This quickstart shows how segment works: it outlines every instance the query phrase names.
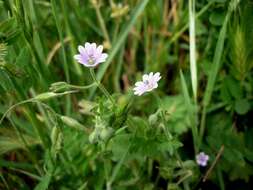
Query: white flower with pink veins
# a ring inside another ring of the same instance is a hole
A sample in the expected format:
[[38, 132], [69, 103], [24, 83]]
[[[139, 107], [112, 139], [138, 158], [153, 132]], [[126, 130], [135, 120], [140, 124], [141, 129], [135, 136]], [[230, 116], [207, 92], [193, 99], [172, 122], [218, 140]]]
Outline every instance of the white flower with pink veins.
[[80, 45], [78, 47], [79, 54], [76, 54], [74, 57], [74, 59], [83, 65], [90, 68], [94, 68], [95, 67], [99, 64], [106, 61], [106, 59], [108, 56], [108, 54], [104, 53], [103, 52], [103, 47], [104, 46], [100, 45], [98, 47], [96, 43], [92, 43], [86, 42], [84, 47]]
[[149, 92], [158, 87], [158, 82], [161, 78], [160, 73], [158, 72], [154, 74], [152, 73], [154, 72], [152, 72], [148, 74], [144, 74], [142, 78], [144, 80], [140, 81], [139, 81], [135, 83], [134, 94], [140, 96], [146, 92]]

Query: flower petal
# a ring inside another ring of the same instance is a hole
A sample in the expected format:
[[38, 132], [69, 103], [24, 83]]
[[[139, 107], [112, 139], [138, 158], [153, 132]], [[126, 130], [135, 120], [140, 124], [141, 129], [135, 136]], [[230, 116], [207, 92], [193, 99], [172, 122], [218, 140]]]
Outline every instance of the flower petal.
[[90, 51], [92, 51], [90, 53], [94, 54], [96, 51], [96, 45], [97, 47], [96, 43], [92, 43], [90, 47]]
[[135, 83], [135, 87], [136, 85], [137, 87], [143, 85], [143, 84], [144, 83], [139, 81]]
[[142, 78], [144, 82], [145, 81], [149, 79], [149, 75], [145, 74], [144, 74]]
[[97, 48], [97, 53], [101, 54], [103, 50], [103, 46], [101, 45], [100, 44]]
[[80, 54], [76, 54], [75, 56], [74, 54], [74, 59], [78, 60], [82, 57], [81, 56]]
[[78, 48], [79, 53], [81, 54], [85, 54], [85, 48], [83, 46], [79, 45]]
[[85, 45], [85, 49], [89, 49], [91, 44], [88, 42], [86, 42]]
[[100, 63], [105, 62], [107, 57], [108, 57], [108, 54], [106, 53], [102, 53], [100, 57], [97, 58], [96, 63]]
[[160, 73], [158, 72], [153, 75], [155, 76], [153, 76], [155, 81], [158, 82], [161, 78]]
[[149, 79], [153, 77], [153, 72], [152, 72], [150, 73], [149, 74]]

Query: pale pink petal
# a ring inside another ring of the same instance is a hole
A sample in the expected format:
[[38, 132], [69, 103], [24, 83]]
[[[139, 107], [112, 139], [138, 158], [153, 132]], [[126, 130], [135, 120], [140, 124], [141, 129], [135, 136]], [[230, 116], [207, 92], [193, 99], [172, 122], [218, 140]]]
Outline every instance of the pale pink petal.
[[102, 55], [96, 60], [96, 64], [97, 63], [105, 62], [107, 57], [108, 57], [108, 54], [104, 53], [102, 53]]
[[154, 79], [157, 83], [161, 78], [160, 73], [158, 71], [156, 74], [155, 72]]
[[90, 47], [90, 50], [93, 55], [96, 51], [96, 43], [92, 43]]
[[103, 46], [101, 45], [100, 44], [97, 48], [97, 53], [101, 54], [103, 50]]
[[85, 45], [85, 49], [89, 49], [91, 44], [88, 42], [86, 42]]
[[149, 74], [149, 79], [153, 77], [153, 72], [152, 72], [150, 73]]
[[84, 54], [85, 52], [85, 48], [83, 46], [79, 45], [78, 48], [78, 52], [79, 50], [80, 54]]
[[143, 85], [143, 84], [144, 83], [139, 81], [135, 83], [135, 87], [136, 85], [137, 87]]
[[144, 82], [145, 81], [149, 79], [149, 75], [145, 74], [144, 74], [142, 78]]
[[79, 60], [81, 58], [80, 54], [76, 54], [78, 55], [74, 55], [74, 59]]

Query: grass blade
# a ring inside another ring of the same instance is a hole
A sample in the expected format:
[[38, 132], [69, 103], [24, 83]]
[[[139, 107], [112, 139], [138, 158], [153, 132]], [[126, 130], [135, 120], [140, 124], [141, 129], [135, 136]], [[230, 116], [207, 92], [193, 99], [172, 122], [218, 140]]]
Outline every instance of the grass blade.
[[191, 79], [193, 94], [195, 102], [197, 102], [197, 75], [196, 50], [196, 44], [195, 27], [195, 0], [189, 0], [189, 27], [190, 45], [190, 65]]
[[[56, 25], [57, 29], [61, 44], [61, 52], [63, 59], [63, 63], [65, 75], [66, 79], [68, 83], [70, 82], [70, 78], [68, 65], [67, 62], [65, 49], [64, 44], [64, 39], [61, 27], [61, 24], [59, 19], [57, 15], [57, 10], [56, 5], [57, 5], [55, 0], [51, 0], [52, 10]], [[67, 95], [66, 98], [66, 113], [69, 114], [71, 110], [71, 102], [70, 95]]]
[[221, 66], [221, 58], [223, 53], [224, 45], [227, 29], [228, 22], [231, 16], [233, 10], [234, 11], [235, 10], [239, 2], [240, 1], [234, 0], [230, 2], [228, 10], [226, 16], [219, 34], [218, 40], [216, 46], [214, 55], [213, 62], [210, 72], [209, 71], [207, 86], [204, 94], [203, 103], [203, 108], [201, 116], [200, 132], [199, 143], [201, 144], [204, 133], [205, 128], [206, 110], [206, 109], [210, 102], [214, 87], [215, 83], [218, 73], [219, 69]]
[[52, 176], [52, 174], [50, 173], [48, 173], [44, 176], [43, 176], [42, 180], [40, 182], [35, 188], [35, 190], [44, 190], [48, 189], [48, 187], [50, 183]]
[[[193, 110], [193, 104], [191, 103], [191, 99], [188, 91], [185, 79], [182, 71], [180, 69], [180, 77], [181, 83], [183, 94], [185, 100], [186, 106], [188, 109], [188, 113], [191, 114]], [[197, 142], [198, 132], [196, 122], [196, 120], [194, 124], [194, 122], [191, 122], [191, 127], [193, 138], [194, 144], [194, 148], [196, 154], [197, 152]]]

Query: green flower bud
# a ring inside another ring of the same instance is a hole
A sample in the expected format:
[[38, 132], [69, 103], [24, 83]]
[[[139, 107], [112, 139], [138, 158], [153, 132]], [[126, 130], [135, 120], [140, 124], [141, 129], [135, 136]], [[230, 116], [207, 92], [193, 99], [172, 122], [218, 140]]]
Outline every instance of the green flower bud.
[[50, 89], [49, 87], [50, 91], [54, 91], [54, 92], [67, 89], [69, 86], [66, 82], [58, 82], [51, 84]]
[[120, 2], [119, 4], [115, 5], [117, 4], [113, 4], [112, 9], [111, 17], [114, 18], [119, 18], [127, 14], [129, 11], [130, 10], [128, 5], [122, 5]]
[[156, 124], [158, 120], [158, 116], [156, 112], [155, 114], [150, 115], [148, 119], [148, 120], [150, 124], [151, 125], [155, 125]]
[[105, 141], [109, 140], [112, 136], [114, 132], [114, 129], [110, 127], [105, 127], [107, 128], [104, 128], [101, 130], [99, 135], [101, 140]]
[[49, 99], [53, 97], [56, 97], [58, 95], [56, 93], [52, 92], [48, 92], [40, 94], [33, 98], [37, 100], [43, 100], [41, 101]]
[[95, 129], [89, 136], [89, 142], [93, 144], [97, 143], [99, 139], [98, 137], [99, 137], [98, 131]]
[[52, 145], [52, 152], [56, 154], [62, 147], [63, 140], [63, 136], [61, 131], [60, 131], [59, 127], [55, 127], [57, 126], [53, 127], [52, 131], [50, 136]]
[[86, 129], [85, 126], [84, 126], [81, 124], [76, 120], [70, 117], [66, 116], [62, 116], [60, 117], [63, 123], [69, 126], [77, 129], [82, 130]]

